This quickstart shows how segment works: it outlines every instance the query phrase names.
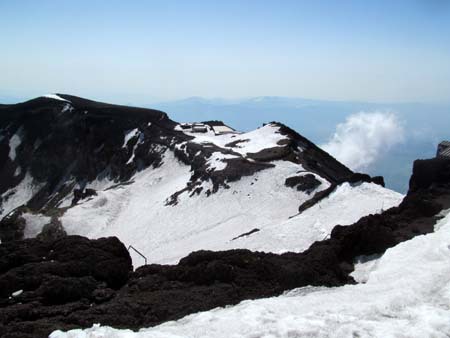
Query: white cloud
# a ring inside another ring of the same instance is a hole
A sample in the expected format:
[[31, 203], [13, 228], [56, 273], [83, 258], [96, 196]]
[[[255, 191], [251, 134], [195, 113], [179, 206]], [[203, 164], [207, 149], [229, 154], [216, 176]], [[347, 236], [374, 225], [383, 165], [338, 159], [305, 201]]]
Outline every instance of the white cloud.
[[335, 132], [328, 143], [320, 146], [326, 151], [353, 170], [365, 170], [394, 145], [403, 142], [404, 138], [404, 129], [401, 123], [395, 114], [382, 112], [361, 112], [349, 116], [344, 123], [338, 124]]

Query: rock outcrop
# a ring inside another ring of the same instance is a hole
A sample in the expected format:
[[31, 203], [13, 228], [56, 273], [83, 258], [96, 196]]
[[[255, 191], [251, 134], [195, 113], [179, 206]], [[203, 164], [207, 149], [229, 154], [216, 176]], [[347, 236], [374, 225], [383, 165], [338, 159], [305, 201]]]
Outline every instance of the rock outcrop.
[[[92, 101], [68, 95], [59, 95], [60, 99], [42, 97], [14, 105], [5, 105], [0, 107], [0, 125], [2, 125], [0, 141], [0, 195], [14, 188], [28, 175], [33, 179], [34, 186], [38, 187], [27, 203], [28, 207], [34, 210], [54, 208], [77, 184], [83, 191], [85, 183], [102, 177], [125, 182], [139, 169], [150, 165], [157, 166], [161, 160], [161, 153], [175, 143], [188, 138], [185, 134], [174, 131], [175, 122], [171, 121], [164, 112], [154, 110], [114, 105]], [[124, 136], [128, 134], [128, 140], [124, 143]], [[135, 160], [127, 162], [134, 155]]]
[[33, 239], [4, 243], [0, 245], [0, 337], [44, 337], [71, 312], [81, 311], [89, 309], [92, 303], [98, 304], [111, 299], [114, 295], [128, 280], [132, 269], [131, 260], [127, 250], [119, 240], [115, 237], [92, 240], [78, 236], [69, 236], [52, 242]]

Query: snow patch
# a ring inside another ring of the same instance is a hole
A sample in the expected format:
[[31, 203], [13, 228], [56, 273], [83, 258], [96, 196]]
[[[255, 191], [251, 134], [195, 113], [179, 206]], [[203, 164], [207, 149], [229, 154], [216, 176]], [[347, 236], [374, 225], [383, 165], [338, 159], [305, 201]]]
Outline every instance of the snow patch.
[[220, 152], [213, 152], [207, 161], [207, 165], [209, 169], [210, 170], [219, 171], [224, 170], [227, 166], [227, 162], [224, 160], [229, 159], [238, 158], [237, 156], [228, 154], [224, 154]]
[[71, 104], [67, 103], [68, 104], [65, 104], [61, 111], [63, 113], [68, 112], [66, 111], [71, 111], [73, 110], [73, 106], [72, 108]]
[[49, 94], [41, 96], [43, 97], [56, 100], [62, 101], [66, 102], [71, 103], [70, 101], [63, 98], [56, 94]]
[[23, 292], [22, 288], [21, 290], [18, 290], [12, 293], [11, 296], [13, 297], [17, 297], [23, 293]]
[[281, 146], [279, 142], [288, 138], [279, 132], [279, 126], [272, 124], [267, 124], [267, 125], [246, 133], [238, 134], [223, 134], [217, 135], [212, 131], [208, 130], [208, 132], [202, 134], [198, 133], [184, 132], [187, 134], [195, 138], [189, 142], [196, 142], [204, 145], [210, 143], [222, 148], [232, 150], [246, 157], [248, 153], [256, 153], [268, 148], [279, 147]]
[[356, 282], [361, 283], [366, 283], [369, 278], [371, 272], [375, 270], [377, 266], [379, 258], [382, 256], [380, 255], [372, 255], [370, 256], [363, 256], [357, 257], [354, 263], [354, 271], [349, 275], [354, 278]]
[[72, 204], [73, 196], [72, 194], [68, 194], [64, 199], [59, 202], [58, 207], [59, 208], [66, 208], [71, 206]]
[[133, 162], [133, 161], [135, 157], [135, 152], [138, 146], [143, 142], [144, 138], [144, 134], [143, 134], [139, 132], [137, 134], [139, 138], [135, 145], [134, 145], [132, 150], [132, 154], [126, 163], [127, 165]]
[[27, 172], [25, 176], [21, 182], [15, 187], [10, 189], [1, 195], [2, 199], [0, 214], [0, 219], [2, 218], [16, 208], [27, 203], [40, 189], [44, 185], [35, 182], [31, 175]]
[[11, 161], [15, 161], [16, 157], [16, 152], [18, 145], [19, 147], [22, 141], [18, 133], [15, 133], [10, 139], [9, 144], [9, 148], [10, 148], [9, 152], [9, 156], [11, 160]]
[[124, 137], [124, 142], [122, 146], [122, 148], [126, 148], [127, 145], [129, 141], [133, 138], [138, 135], [139, 131], [138, 128], [136, 128], [126, 133]]
[[51, 219], [52, 218], [39, 214], [26, 213], [22, 214], [22, 216], [25, 220], [26, 221], [26, 225], [24, 231], [24, 238], [33, 238], [37, 236], [42, 230], [45, 225], [50, 223]]
[[19, 166], [18, 165], [14, 173], [14, 176], [19, 176], [21, 173], [21, 167]]

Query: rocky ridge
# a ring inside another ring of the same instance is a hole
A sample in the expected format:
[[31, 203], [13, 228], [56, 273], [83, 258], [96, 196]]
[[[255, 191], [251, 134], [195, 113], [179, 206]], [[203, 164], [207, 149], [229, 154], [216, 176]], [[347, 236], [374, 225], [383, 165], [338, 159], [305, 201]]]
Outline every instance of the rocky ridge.
[[[273, 122], [264, 127], [269, 136], [276, 135], [278, 142], [268, 146], [260, 145], [247, 153], [242, 151], [250, 142], [246, 135], [237, 133], [229, 137], [229, 142], [222, 144], [213, 141], [199, 142], [195, 134], [185, 132], [163, 112], [155, 110], [114, 105], [89, 100], [69, 95], [57, 94], [37, 98], [20, 104], [0, 106], [0, 173], [0, 240], [7, 241], [30, 237], [26, 219], [31, 217], [46, 226], [42, 236], [54, 239], [64, 236], [65, 232], [60, 216], [84, 199], [95, 197], [96, 191], [91, 187], [95, 182], [104, 181], [112, 182], [107, 189], [115, 189], [127, 184], [132, 184], [134, 175], [149, 168], [159, 168], [163, 163], [164, 154], [171, 153], [181, 162], [190, 167], [191, 174], [184, 187], [164, 196], [167, 206], [177, 205], [180, 195], [211, 195], [222, 189], [228, 189], [231, 183], [275, 166], [274, 161], [288, 161], [299, 166], [299, 176], [306, 174], [321, 178], [333, 185], [348, 181], [353, 172], [309, 141], [291, 129], [279, 123]], [[313, 194], [322, 189], [317, 183], [313, 186], [296, 184], [293, 188]], [[204, 122], [208, 128], [222, 123], [219, 121]], [[212, 187], [204, 187], [203, 182], [210, 182]], [[219, 163], [221, 167], [214, 167], [214, 163]]]

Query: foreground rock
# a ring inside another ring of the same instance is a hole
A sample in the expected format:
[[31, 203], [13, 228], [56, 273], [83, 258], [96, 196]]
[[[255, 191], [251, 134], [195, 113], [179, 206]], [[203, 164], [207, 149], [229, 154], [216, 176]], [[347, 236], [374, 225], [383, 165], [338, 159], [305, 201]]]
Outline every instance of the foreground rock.
[[129, 274], [132, 270], [131, 260], [126, 249], [118, 239], [113, 237], [95, 240], [91, 240], [78, 236], [70, 236], [53, 242], [34, 239], [11, 242], [0, 245], [0, 336], [23, 337], [35, 337], [44, 336], [54, 329], [56, 323], [60, 321], [71, 312], [89, 309], [91, 303], [101, 303], [111, 298], [117, 290], [127, 282]]
[[5, 337], [44, 337], [57, 328], [65, 330], [80, 327], [89, 327], [96, 323], [122, 328], [136, 329], [180, 318], [188, 314], [213, 308], [237, 303], [243, 300], [280, 295], [285, 290], [308, 285], [336, 286], [355, 282], [351, 276], [354, 258], [363, 255], [382, 254], [386, 249], [415, 236], [431, 232], [441, 210], [450, 207], [450, 160], [434, 159], [425, 161], [416, 161], [408, 194], [400, 205], [381, 214], [368, 216], [349, 226], [336, 226], [329, 239], [315, 243], [307, 250], [301, 254], [289, 253], [279, 255], [237, 250], [218, 252], [200, 251], [191, 254], [174, 266], [152, 265], [144, 266], [129, 275], [131, 267], [129, 256], [124, 247], [114, 238], [92, 241], [79, 237], [69, 237], [49, 243], [40, 242], [36, 240], [17, 241], [1, 245], [0, 282], [1, 289], [0, 314], [0, 336]]

